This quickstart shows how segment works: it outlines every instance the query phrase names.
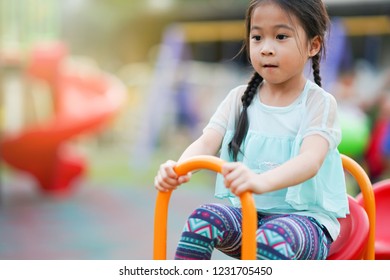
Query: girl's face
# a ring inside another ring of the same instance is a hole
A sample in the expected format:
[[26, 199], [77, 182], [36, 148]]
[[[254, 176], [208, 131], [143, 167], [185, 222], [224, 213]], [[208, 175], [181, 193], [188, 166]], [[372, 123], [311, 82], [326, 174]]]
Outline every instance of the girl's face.
[[298, 81], [302, 80], [304, 67], [309, 58], [319, 52], [320, 48], [320, 41], [317, 37], [308, 42], [306, 34], [299, 22], [292, 14], [290, 16], [277, 5], [269, 1], [261, 4], [253, 10], [249, 37], [250, 59], [254, 68], [268, 83], [277, 85], [292, 81]]

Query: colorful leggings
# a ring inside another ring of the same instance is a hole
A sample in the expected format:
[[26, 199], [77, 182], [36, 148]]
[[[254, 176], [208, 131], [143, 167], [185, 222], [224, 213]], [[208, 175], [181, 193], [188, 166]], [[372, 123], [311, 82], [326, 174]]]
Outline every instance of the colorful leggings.
[[[287, 214], [266, 215], [258, 214], [257, 247], [257, 259], [299, 259], [303, 260], [322, 259], [326, 259], [332, 239], [328, 237], [315, 219], [301, 215]], [[206, 204], [195, 210], [188, 219], [178, 244], [175, 256], [175, 260], [206, 260], [211, 259], [213, 249], [216, 248], [222, 252], [236, 259], [240, 259], [241, 251], [241, 226], [242, 216], [241, 209], [230, 206], [219, 204]]]

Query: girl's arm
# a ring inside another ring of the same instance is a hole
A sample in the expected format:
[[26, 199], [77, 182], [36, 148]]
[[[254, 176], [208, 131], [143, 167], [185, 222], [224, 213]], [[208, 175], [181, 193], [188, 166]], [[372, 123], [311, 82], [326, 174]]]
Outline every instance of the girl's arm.
[[[223, 137], [220, 133], [215, 130], [211, 129], [206, 129], [201, 136], [190, 145], [183, 153], [179, 159], [179, 163], [180, 162], [193, 156], [202, 155], [216, 155], [220, 148], [222, 141]], [[164, 191], [169, 191], [175, 189], [180, 185], [186, 182], [188, 182], [191, 176], [191, 173], [180, 177], [174, 172], [174, 166], [178, 163], [169, 159], [167, 162], [163, 163], [160, 167], [156, 177], [155, 176], [154, 184], [157, 190]]]
[[255, 173], [241, 163], [227, 163], [223, 165], [222, 173], [225, 179], [225, 184], [234, 194], [239, 195], [245, 191], [251, 191], [258, 194], [274, 191], [291, 186], [299, 184], [315, 176], [322, 165], [329, 148], [329, 144], [326, 139], [319, 135], [313, 135], [307, 137], [304, 139], [298, 156], [294, 157], [283, 164], [269, 171], [259, 174]]

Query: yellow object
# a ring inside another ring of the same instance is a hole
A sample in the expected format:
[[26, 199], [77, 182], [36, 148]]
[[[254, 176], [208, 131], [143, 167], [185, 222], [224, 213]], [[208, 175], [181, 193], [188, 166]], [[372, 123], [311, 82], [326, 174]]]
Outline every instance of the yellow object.
[[[191, 43], [226, 41], [242, 41], [245, 36], [245, 22], [242, 20], [228, 20], [224, 21], [213, 21], [191, 22], [179, 23], [179, 26], [183, 29], [186, 36], [186, 42]], [[365, 16], [345, 17], [341, 19], [345, 27], [348, 36], [359, 36], [382, 35], [384, 36], [390, 34], [390, 18], [386, 15], [377, 15], [373, 16]]]

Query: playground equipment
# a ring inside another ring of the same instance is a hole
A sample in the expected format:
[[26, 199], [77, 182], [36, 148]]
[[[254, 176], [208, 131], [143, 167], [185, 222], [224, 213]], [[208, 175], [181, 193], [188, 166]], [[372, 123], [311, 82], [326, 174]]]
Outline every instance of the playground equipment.
[[[361, 189], [364, 202], [364, 208], [353, 198], [349, 196], [350, 210], [350, 214], [345, 218], [339, 219], [341, 226], [341, 231], [338, 239], [332, 244], [330, 254], [328, 259], [374, 259], [375, 225], [375, 200], [371, 183], [367, 175], [360, 165], [347, 156], [342, 155], [343, 168], [352, 175], [358, 183]], [[242, 238], [242, 251], [241, 255], [244, 260], [256, 259], [256, 241], [257, 219], [255, 204], [251, 193], [247, 192], [240, 196], [242, 206], [243, 216], [242, 227], [243, 231]], [[159, 260], [166, 259], [166, 250], [167, 230], [168, 208], [171, 192], [158, 192], [155, 209], [154, 232], [154, 247], [153, 258]], [[179, 164], [175, 167], [175, 171], [179, 176], [198, 169], [208, 169], [216, 172], [220, 172], [224, 161], [214, 156], [198, 156], [189, 159]]]
[[[375, 243], [375, 259], [384, 260], [390, 260], [390, 228], [388, 223], [389, 219], [390, 211], [390, 179], [386, 179], [373, 184], [373, 191], [375, 196], [376, 206], [376, 220]], [[366, 205], [365, 204], [362, 193], [356, 197], [358, 203], [362, 206]]]
[[3, 133], [0, 145], [0, 157], [13, 168], [31, 174], [38, 182], [43, 192], [62, 193], [68, 191], [74, 179], [82, 175], [86, 167], [85, 159], [70, 149], [69, 141], [77, 135], [95, 132], [112, 119], [118, 112], [124, 103], [126, 96], [126, 88], [120, 81], [107, 73], [95, 72], [82, 75], [66, 67], [65, 60], [67, 53], [66, 47], [61, 43], [42, 45], [38, 46], [32, 51], [27, 69], [27, 75], [32, 78], [43, 80], [49, 85], [54, 101], [54, 113], [52, 118], [43, 123], [36, 124], [16, 133]]
[[[242, 213], [243, 215], [243, 223], [242, 228], [243, 232], [242, 245], [242, 259], [256, 259], [256, 243], [257, 214], [253, 197], [250, 192], [246, 192], [241, 195], [240, 199], [243, 207]], [[155, 210], [154, 237], [154, 259], [166, 259], [167, 220], [168, 218], [168, 206], [170, 198], [172, 192], [158, 192]], [[191, 171], [199, 169], [208, 169], [220, 173], [224, 162], [222, 159], [211, 156], [196, 156], [198, 157], [193, 157], [175, 167], [175, 171], [179, 176], [184, 175]]]
[[348, 196], [350, 209], [350, 213], [346, 218], [340, 219], [341, 229], [338, 239], [332, 244], [328, 259], [338, 260], [347, 259], [362, 259], [371, 260], [375, 259], [374, 245], [375, 241], [375, 224], [376, 218], [375, 203], [375, 199], [371, 182], [367, 174], [361, 166], [354, 160], [346, 155], [342, 155], [342, 161], [345, 172], [346, 170], [356, 181], [361, 190], [362, 198], [365, 203], [364, 207], [358, 204], [354, 197]]

